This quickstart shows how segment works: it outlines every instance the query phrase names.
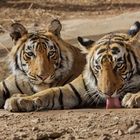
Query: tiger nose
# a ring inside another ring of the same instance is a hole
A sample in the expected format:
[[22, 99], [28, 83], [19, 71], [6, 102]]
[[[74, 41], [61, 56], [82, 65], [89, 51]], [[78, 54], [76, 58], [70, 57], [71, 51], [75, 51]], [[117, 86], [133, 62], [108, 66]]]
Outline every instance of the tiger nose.
[[38, 77], [42, 80], [44, 80], [48, 78], [49, 74], [45, 74], [47, 75], [37, 75], [37, 77]]
[[113, 95], [113, 91], [112, 93], [110, 92], [105, 92], [104, 95], [108, 96], [106, 97], [111, 97]]

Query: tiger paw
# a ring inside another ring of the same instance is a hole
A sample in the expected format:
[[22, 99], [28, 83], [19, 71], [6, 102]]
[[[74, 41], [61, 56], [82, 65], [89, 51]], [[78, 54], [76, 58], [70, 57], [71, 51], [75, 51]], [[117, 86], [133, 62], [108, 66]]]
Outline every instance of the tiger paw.
[[122, 101], [122, 106], [128, 108], [140, 107], [140, 93], [135, 94], [129, 93], [127, 93], [124, 97]]
[[23, 97], [12, 97], [8, 99], [7, 99], [4, 106], [4, 109], [11, 112], [27, 112], [35, 110], [34, 104], [33, 100]]

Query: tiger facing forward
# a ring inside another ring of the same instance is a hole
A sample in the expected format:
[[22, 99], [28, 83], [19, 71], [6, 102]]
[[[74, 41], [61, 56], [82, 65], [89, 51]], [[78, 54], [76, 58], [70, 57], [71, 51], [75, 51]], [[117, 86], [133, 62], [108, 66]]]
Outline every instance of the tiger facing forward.
[[87, 54], [87, 63], [84, 70], [80, 76], [71, 82], [63, 86], [51, 88], [40, 92], [35, 94], [31, 96], [21, 97], [13, 97], [8, 99], [5, 104], [5, 109], [11, 111], [15, 112], [20, 111], [29, 111], [45, 109], [66, 109], [84, 107], [97, 107], [100, 105], [106, 106], [106, 108], [114, 108], [121, 107], [122, 104], [125, 107], [129, 107], [128, 105], [130, 93], [135, 93], [140, 96], [139, 89], [140, 91], [140, 56], [138, 55], [139, 49], [139, 27], [140, 23], [136, 22], [133, 28], [130, 29], [128, 34], [122, 33], [110, 33], [106, 35], [97, 41], [95, 42], [91, 40], [85, 39], [78, 37], [78, 41], [80, 42], [82, 51]]
[[60, 33], [62, 26], [59, 20], [56, 19], [51, 22], [46, 30], [42, 31], [38, 31], [29, 33], [24, 26], [18, 23], [13, 23], [11, 26], [11, 31], [10, 35], [14, 41], [15, 44], [11, 51], [9, 55], [10, 65], [12, 70], [12, 74], [6, 79], [0, 83], [0, 108], [4, 105], [6, 99], [17, 93], [23, 94], [28, 94], [30, 95], [48, 88], [57, 86], [61, 86], [71, 81], [81, 74], [85, 64], [85, 56], [81, 54], [79, 49], [67, 43], [61, 38]]

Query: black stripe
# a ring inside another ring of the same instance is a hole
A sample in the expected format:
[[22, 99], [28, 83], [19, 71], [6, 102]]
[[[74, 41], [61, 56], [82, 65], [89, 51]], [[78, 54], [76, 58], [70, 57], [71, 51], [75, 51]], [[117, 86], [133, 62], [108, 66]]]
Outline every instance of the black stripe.
[[3, 96], [4, 100], [5, 100], [10, 97], [10, 93], [5, 83], [5, 81], [2, 82], [3, 86], [3, 89], [4, 87], [3, 92]]
[[[25, 74], [24, 68], [23, 70], [22, 58], [21, 60], [22, 56], [23, 50], [25, 51], [25, 43], [22, 50], [21, 48], [20, 54], [20, 58], [19, 58], [21, 69]], [[18, 65], [19, 65], [19, 64], [18, 63]]]
[[63, 86], [69, 82], [67, 81], [71, 81], [69, 80], [74, 76], [72, 75], [69, 77], [68, 78], [62, 85]]
[[135, 62], [137, 71], [139, 71], [139, 64], [136, 56], [134, 52], [132, 50], [131, 52], [132, 54]]
[[86, 84], [85, 80], [83, 76], [83, 73], [82, 76], [83, 82], [86, 92], [88, 91], [88, 88]]
[[94, 76], [95, 81], [95, 85], [97, 85], [97, 80], [93, 71], [90, 65], [90, 71], [91, 71], [93, 76]]
[[51, 109], [55, 108], [54, 107], [54, 105], [55, 93], [52, 98], [52, 105]]
[[132, 64], [131, 59], [129, 51], [127, 57], [129, 64], [130, 62], [130, 68], [132, 68]]
[[61, 89], [60, 90], [59, 99], [59, 103], [61, 107], [61, 109], [64, 109], [63, 98], [63, 93]]
[[16, 64], [15, 68], [17, 69], [21, 69], [19, 67], [18, 61], [18, 57], [17, 54], [20, 48], [19, 46], [15, 54], [15, 66]]
[[18, 61], [18, 57], [16, 53], [15, 64], [15, 68], [18, 69], [19, 69]]
[[69, 84], [74, 93], [78, 99], [79, 103], [78, 102], [78, 107], [82, 102], [82, 101], [81, 97], [79, 93], [70, 82]]
[[118, 34], [114, 34], [113, 36], [116, 40], [117, 37], [117, 41], [119, 37], [119, 41], [121, 38], [123, 42], [123, 40], [127, 41], [129, 39], [124, 36]]
[[120, 41], [110, 41], [111, 44], [116, 43], [120, 45], [120, 46], [124, 46], [124, 43]]
[[49, 108], [50, 103], [50, 99], [48, 99], [48, 103], [46, 107], [44, 108], [49, 109], [48, 106]]
[[20, 88], [18, 84], [16, 76], [15, 77], [15, 84], [18, 90], [19, 90], [21, 94], [24, 94], [22, 90]]
[[102, 48], [104, 49], [100, 49], [97, 54], [98, 54], [102, 53], [106, 51], [106, 48]]

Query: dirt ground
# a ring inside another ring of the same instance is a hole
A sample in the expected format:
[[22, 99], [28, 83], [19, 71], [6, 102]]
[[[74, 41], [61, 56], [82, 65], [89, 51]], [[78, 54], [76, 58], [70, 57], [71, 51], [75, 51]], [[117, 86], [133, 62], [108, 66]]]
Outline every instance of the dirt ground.
[[[50, 140], [54, 139], [59, 140], [118, 140], [140, 140], [140, 109], [108, 109], [110, 110], [102, 109], [88, 109], [66, 110], [57, 110], [36, 112], [24, 113], [10, 113], [1, 109], [0, 112], [0, 140]], [[48, 21], [53, 18], [59, 18], [60, 20], [81, 18], [98, 19], [115, 16], [127, 12], [134, 12], [139, 11], [140, 1], [136, 0], [130, 1], [132, 0], [70, 0], [21, 0], [0, 0], [0, 34], [3, 35], [8, 32], [9, 26], [12, 22], [17, 21], [22, 23], [26, 26], [45, 26]], [[6, 56], [8, 53], [4, 46], [0, 48], [0, 80], [1, 80], [8, 76], [10, 72], [8, 69]]]

